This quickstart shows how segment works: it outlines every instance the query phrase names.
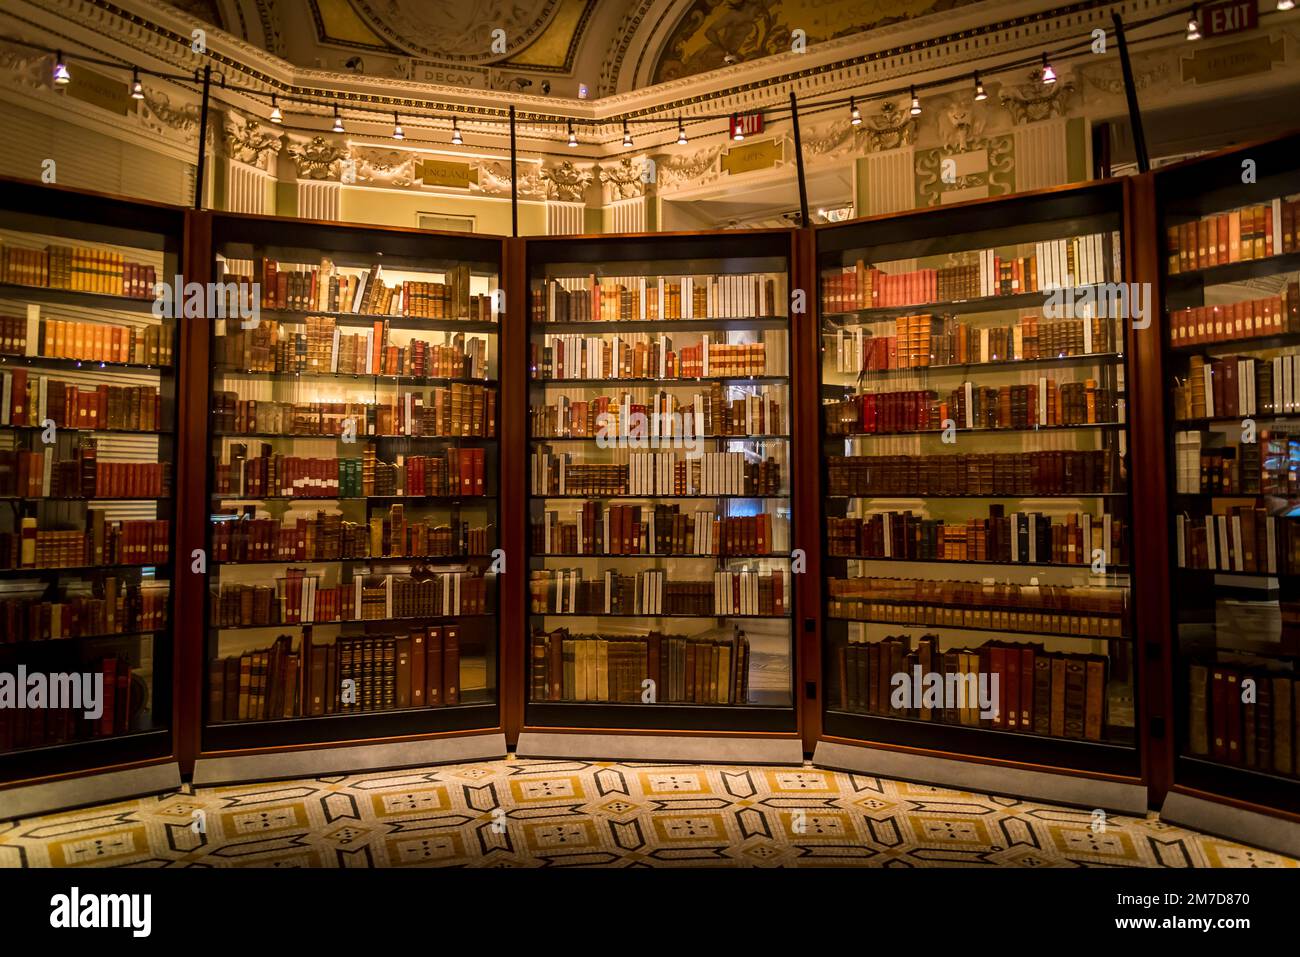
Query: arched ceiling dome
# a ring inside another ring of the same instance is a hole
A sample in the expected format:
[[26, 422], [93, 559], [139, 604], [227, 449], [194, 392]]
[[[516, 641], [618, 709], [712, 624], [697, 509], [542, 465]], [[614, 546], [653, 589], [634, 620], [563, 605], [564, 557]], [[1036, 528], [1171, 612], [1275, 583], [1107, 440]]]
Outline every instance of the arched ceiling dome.
[[592, 98], [670, 82], [789, 51], [797, 30], [810, 45], [948, 11], [980, 0], [169, 0], [170, 4], [304, 68], [348, 69], [374, 76], [416, 76], [482, 89], [510, 89], [577, 97], [580, 83]]

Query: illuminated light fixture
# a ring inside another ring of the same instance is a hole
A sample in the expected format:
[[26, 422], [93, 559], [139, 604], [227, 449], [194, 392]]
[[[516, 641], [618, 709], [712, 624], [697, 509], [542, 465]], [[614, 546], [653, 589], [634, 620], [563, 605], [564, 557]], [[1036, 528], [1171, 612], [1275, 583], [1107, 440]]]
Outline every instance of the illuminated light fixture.
[[278, 125], [282, 123], [283, 117], [280, 107], [279, 108], [277, 98], [273, 93], [271, 103], [272, 107], [269, 118], [271, 123]]
[[733, 113], [730, 119], [732, 137], [733, 141], [739, 142], [744, 140], [744, 132], [742, 124], [737, 115]]
[[451, 140], [451, 144], [459, 146], [463, 144], [463, 139], [458, 126], [458, 120], [453, 117], [453, 126]]
[[911, 94], [911, 101], [910, 114], [914, 116], [920, 115], [922, 111], [919, 98], [917, 95], [914, 85], [910, 90]]
[[974, 71], [975, 92], [974, 101], [982, 101], [987, 99], [987, 94], [978, 71]]
[[53, 72], [53, 81], [56, 86], [66, 86], [71, 80], [70, 74], [66, 65], [61, 51], [56, 51], [56, 61]]
[[687, 145], [687, 138], [683, 123], [680, 117], [678, 117], [678, 128], [679, 126], [677, 142], [678, 145]]
[[1294, 0], [1278, 0], [1276, 8], [1279, 11], [1283, 12], [1288, 11], [1294, 8], [1295, 4]]
[[571, 119], [568, 123], [568, 147], [573, 148], [579, 144], [574, 129]]
[[856, 126], [860, 125], [862, 121], [861, 113], [855, 102], [855, 98], [851, 96], [850, 99], [850, 105], [851, 125]]
[[393, 138], [400, 141], [404, 139], [404, 132], [397, 113], [395, 111], [394, 116], [394, 123]]
[[133, 68], [133, 78], [131, 86], [131, 98], [139, 100], [144, 99], [144, 91], [139, 76], [138, 68]]
[[1042, 53], [1042, 63], [1041, 82], [1045, 85], [1049, 85], [1055, 83], [1057, 78], [1054, 70], [1048, 60], [1046, 52]]
[[334, 117], [333, 132], [338, 133], [344, 132], [344, 126], [337, 104], [334, 107]]
[[1201, 38], [1198, 13], [1198, 8], [1194, 5], [1186, 26], [1186, 40], [1191, 41], [1197, 40]]
[[623, 124], [623, 146], [630, 147], [634, 144], [626, 121], [626, 119]]

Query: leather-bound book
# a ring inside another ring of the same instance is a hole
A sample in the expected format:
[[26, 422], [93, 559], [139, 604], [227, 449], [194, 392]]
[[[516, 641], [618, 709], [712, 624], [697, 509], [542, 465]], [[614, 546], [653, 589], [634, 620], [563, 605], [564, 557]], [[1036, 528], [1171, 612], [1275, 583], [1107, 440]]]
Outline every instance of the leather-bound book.
[[1190, 753], [1194, 755], [1207, 755], [1209, 751], [1207, 700], [1208, 695], [1207, 686], [1209, 671], [1205, 665], [1191, 664], [1188, 671], [1188, 718], [1189, 724], [1188, 745]]
[[1016, 727], [1013, 723], [1018, 717], [1013, 718], [1010, 712], [1011, 701], [1010, 686], [1010, 668], [1007, 656], [1017, 656], [1015, 649], [1006, 647], [998, 643], [990, 643], [988, 648], [990, 684], [996, 675], [998, 691], [994, 703], [995, 712], [991, 725], [996, 728]]
[[894, 676], [901, 673], [905, 673], [905, 660], [908, 650], [908, 641], [904, 638], [887, 639], [888, 653], [889, 657], [887, 674], [884, 688], [889, 693], [882, 703], [888, 705], [888, 713], [897, 717], [907, 717], [907, 710], [903, 708], [894, 706]]
[[839, 674], [839, 697], [841, 710], [848, 711], [856, 710], [856, 689], [851, 688], [854, 676], [850, 662], [850, 652], [852, 648], [847, 643], [839, 648], [838, 652]]
[[1051, 673], [1050, 734], [1057, 737], [1066, 737], [1066, 684], [1067, 670], [1065, 656], [1055, 655], [1051, 659]]
[[550, 685], [548, 691], [548, 699], [556, 701], [565, 700], [566, 674], [566, 658], [564, 648], [566, 642], [567, 634], [562, 628], [552, 633], [550, 637], [550, 660], [548, 668], [548, 673], [550, 677]]
[[867, 670], [865, 686], [866, 690], [865, 703], [867, 712], [873, 714], [881, 714], [880, 683], [880, 677], [884, 670], [881, 665], [882, 653], [882, 645], [878, 642], [872, 642], [866, 646], [866, 656]]
[[443, 685], [444, 689], [443, 702], [448, 705], [458, 705], [460, 698], [459, 625], [448, 625], [443, 628]]
[[444, 666], [443, 629], [440, 625], [428, 628], [426, 646], [426, 684], [427, 690], [426, 705], [436, 707], [446, 703], [443, 693], [443, 670]]
[[410, 653], [410, 707], [422, 707], [426, 704], [428, 688], [426, 670], [426, 658], [427, 636], [423, 630], [417, 629], [409, 633]]
[[1214, 760], [1224, 762], [1228, 761], [1228, 722], [1227, 675], [1225, 669], [1219, 666], [1211, 668], [1210, 698], [1211, 754]]
[[1082, 738], [1084, 734], [1086, 699], [1086, 664], [1081, 656], [1069, 656], [1065, 663], [1066, 674], [1064, 728], [1065, 736], [1069, 738]]
[[1019, 696], [1020, 714], [1019, 729], [1024, 732], [1038, 731], [1035, 725], [1036, 717], [1036, 692], [1035, 687], [1037, 654], [1042, 652], [1041, 646], [1026, 645], [1019, 648], [1020, 660], [1020, 687]]
[[394, 639], [395, 674], [394, 707], [398, 709], [403, 709], [411, 707], [412, 699], [411, 640], [409, 636], [401, 636]]
[[238, 721], [248, 720], [250, 716], [249, 711], [250, 697], [252, 682], [252, 654], [246, 653], [240, 656], [240, 667], [238, 709]]
[[1105, 725], [1106, 697], [1106, 659], [1099, 656], [1091, 656], [1086, 659], [1086, 683], [1084, 729], [1084, 737], [1088, 740], [1099, 741], [1102, 737]]
[[[959, 675], [963, 670], [962, 654], [957, 651], [947, 651], [942, 654], [943, 667], [942, 671], [945, 676], [945, 687], [947, 686], [946, 675]], [[960, 701], [952, 700], [952, 707], [948, 707], [945, 699], [945, 706], [942, 710], [942, 722], [950, 724], [963, 724], [963, 709]]]
[[[1241, 708], [1241, 763], [1247, 767], [1256, 767], [1258, 763], [1257, 741], [1258, 709], [1257, 705], [1258, 695], [1256, 690], [1256, 701], [1249, 703], [1243, 702]], [[1259, 679], [1252, 675], [1246, 674], [1241, 676], [1243, 682], [1248, 678], [1257, 682]]]
[[1254, 766], [1262, 770], [1269, 771], [1273, 770], [1273, 683], [1269, 675], [1261, 675], [1257, 678], [1256, 731], [1256, 762]]
[[224, 678], [225, 686], [223, 696], [223, 709], [222, 720], [230, 721], [239, 720], [240, 657], [235, 657], [225, 658]]
[[209, 698], [208, 707], [208, 721], [215, 722], [223, 720], [225, 705], [224, 701], [225, 687], [226, 661], [220, 657], [211, 660], [209, 664], [208, 683]]
[[1273, 770], [1282, 774], [1292, 774], [1295, 770], [1293, 744], [1294, 739], [1293, 714], [1295, 707], [1292, 678], [1280, 675], [1272, 678], [1273, 698]]

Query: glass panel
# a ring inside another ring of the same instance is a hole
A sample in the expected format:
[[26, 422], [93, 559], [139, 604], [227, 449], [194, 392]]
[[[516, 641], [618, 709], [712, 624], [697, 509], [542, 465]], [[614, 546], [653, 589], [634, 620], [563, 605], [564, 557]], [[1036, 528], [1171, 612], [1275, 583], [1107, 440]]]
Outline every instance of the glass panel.
[[605, 263], [550, 263], [532, 268], [530, 354], [531, 531], [530, 600], [531, 703], [564, 702], [640, 705], [793, 707], [789, 377], [788, 260], [782, 257], [625, 260]]
[[218, 274], [232, 303], [213, 336], [211, 557], [217, 569], [210, 596], [209, 724], [348, 714], [443, 709], [496, 702], [496, 589], [492, 555], [497, 546], [499, 265], [447, 259], [448, 240], [427, 256], [411, 255], [409, 234], [310, 232], [319, 250], [232, 241], [218, 247]]

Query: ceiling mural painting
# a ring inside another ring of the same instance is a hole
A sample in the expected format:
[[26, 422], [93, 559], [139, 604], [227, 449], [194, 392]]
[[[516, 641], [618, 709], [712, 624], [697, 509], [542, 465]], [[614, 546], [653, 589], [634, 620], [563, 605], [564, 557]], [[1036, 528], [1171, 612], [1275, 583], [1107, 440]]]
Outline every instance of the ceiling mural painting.
[[654, 83], [666, 82], [789, 51], [793, 30], [803, 29], [808, 45], [963, 6], [978, 0], [767, 0], [695, 0], [668, 39], [654, 71]]
[[[372, 29], [389, 43], [409, 54], [437, 61], [467, 63], [495, 63], [519, 53], [541, 36], [561, 6], [561, 0], [480, 0], [470, 3], [459, 0], [352, 0], [353, 7]], [[498, 43], [494, 43], [494, 32], [499, 30]]]
[[[794, 30], [803, 30], [810, 45], [972, 5], [980, 0], [474, 0], [168, 0], [172, 5], [304, 67], [346, 69], [378, 76], [403, 76], [403, 61], [483, 74], [465, 85], [483, 88], [522, 89], [533, 86], [520, 81], [531, 74], [544, 94], [551, 80], [558, 95], [576, 96], [578, 81], [584, 81], [601, 96], [643, 85], [668, 82], [790, 51]], [[284, 31], [289, 22], [312, 24], [306, 30]], [[651, 34], [664, 37], [666, 41], [647, 43]]]
[[368, 25], [346, 0], [309, 0], [318, 37], [321, 43], [336, 44], [378, 50], [394, 49]]

